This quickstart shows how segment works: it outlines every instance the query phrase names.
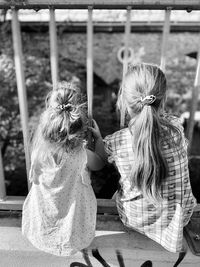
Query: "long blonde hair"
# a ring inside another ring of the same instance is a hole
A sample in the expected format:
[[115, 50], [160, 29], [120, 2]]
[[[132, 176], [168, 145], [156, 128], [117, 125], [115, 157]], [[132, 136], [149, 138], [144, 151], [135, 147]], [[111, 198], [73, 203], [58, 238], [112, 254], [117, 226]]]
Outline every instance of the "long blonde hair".
[[41, 114], [40, 118], [39, 123], [33, 137], [31, 148], [32, 156], [36, 157], [38, 161], [51, 163], [52, 157], [56, 158], [57, 163], [61, 160], [63, 153], [74, 149], [82, 144], [85, 138], [86, 129], [87, 125], [87, 117], [86, 106], [84, 102], [84, 98], [80, 91], [74, 84], [65, 82], [60, 82], [55, 90], [53, 90], [47, 95], [46, 100], [46, 107], [45, 111]]
[[178, 131], [178, 129], [163, 118], [163, 109], [166, 97], [166, 89], [167, 89], [165, 76], [161, 69], [155, 65], [140, 63], [142, 64], [130, 65], [119, 92], [117, 105], [121, 113], [129, 113], [130, 119], [128, 127], [132, 135], [132, 145], [135, 157], [136, 157], [136, 162], [132, 168], [131, 177], [132, 186], [136, 186], [142, 192], [145, 197], [155, 202], [162, 200], [161, 191], [161, 187], [163, 180], [167, 177], [168, 169], [166, 162], [162, 154], [161, 141], [161, 134], [170, 134], [170, 131]]

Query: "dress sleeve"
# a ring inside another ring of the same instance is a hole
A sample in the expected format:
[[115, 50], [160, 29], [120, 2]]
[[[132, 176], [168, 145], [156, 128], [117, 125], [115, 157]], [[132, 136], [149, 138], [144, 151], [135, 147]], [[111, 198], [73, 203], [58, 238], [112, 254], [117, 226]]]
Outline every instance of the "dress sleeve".
[[174, 121], [175, 125], [180, 131], [182, 140], [182, 144], [185, 150], [186, 152], [188, 148], [188, 140], [185, 135], [184, 130], [184, 128], [181, 122], [181, 119], [176, 117], [175, 117]]
[[34, 182], [34, 183], [38, 183], [38, 179], [41, 173], [42, 173], [41, 169], [41, 165], [38, 161], [34, 153], [31, 156], [31, 167], [29, 173], [29, 179], [31, 183]]
[[104, 145], [105, 151], [108, 157], [108, 161], [109, 163], [113, 163], [114, 161], [113, 151], [112, 142], [112, 135], [109, 135], [105, 137], [103, 141], [104, 141]]

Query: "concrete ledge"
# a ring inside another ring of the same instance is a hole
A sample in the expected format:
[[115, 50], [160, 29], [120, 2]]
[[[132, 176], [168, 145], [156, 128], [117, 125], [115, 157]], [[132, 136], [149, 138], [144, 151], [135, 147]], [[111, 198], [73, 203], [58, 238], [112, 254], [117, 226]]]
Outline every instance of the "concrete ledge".
[[[80, 252], [69, 258], [54, 256], [41, 251], [32, 246], [26, 238], [21, 235], [21, 217], [19, 213], [15, 213], [15, 216], [0, 216], [0, 266], [9, 267], [15, 266], [18, 267], [33, 267], [50, 267], [55, 266], [76, 267], [81, 266], [100, 267], [104, 266], [111, 267], [134, 267], [140, 266], [144, 261], [151, 260], [153, 263], [153, 267], [166, 267], [173, 266], [178, 257], [178, 254], [168, 252], [155, 242], [144, 236], [134, 231], [126, 232], [122, 224], [116, 215], [107, 215], [107, 218], [103, 215], [98, 215], [96, 236], [89, 248], [82, 253]], [[187, 254], [180, 266], [195, 267], [200, 266], [200, 258], [192, 254], [189, 249]], [[97, 259], [98, 253], [100, 254], [107, 264], [107, 265], [104, 264]], [[78, 262], [79, 264], [75, 265], [73, 263]], [[81, 263], [86, 265], [79, 265]]]

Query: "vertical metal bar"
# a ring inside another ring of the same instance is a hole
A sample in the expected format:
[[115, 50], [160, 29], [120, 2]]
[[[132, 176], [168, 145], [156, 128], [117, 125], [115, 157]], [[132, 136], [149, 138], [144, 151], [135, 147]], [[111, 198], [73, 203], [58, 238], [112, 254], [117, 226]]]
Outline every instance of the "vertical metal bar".
[[0, 152], [0, 201], [4, 200], [6, 196], [5, 180], [4, 177], [3, 165], [2, 158], [1, 149]]
[[190, 115], [187, 127], [186, 135], [189, 141], [189, 150], [191, 149], [192, 143], [193, 135], [195, 120], [195, 113], [197, 109], [198, 104], [198, 100], [200, 91], [200, 46], [199, 48], [197, 62], [196, 74], [193, 88], [192, 93], [192, 97], [190, 107]]
[[123, 69], [123, 78], [126, 73], [128, 68], [128, 54], [129, 44], [131, 28], [131, 7], [129, 7], [131, 6], [127, 7], [127, 13], [125, 29], [125, 48], [124, 52]]
[[13, 40], [14, 54], [15, 66], [17, 85], [19, 104], [21, 119], [23, 135], [24, 146], [26, 163], [27, 179], [28, 184], [28, 188], [30, 188], [30, 183], [28, 177], [30, 167], [30, 163], [29, 142], [29, 138], [28, 117], [28, 113], [27, 100], [25, 82], [24, 72], [23, 65], [22, 44], [21, 39], [21, 34], [20, 27], [18, 19], [18, 11], [14, 9], [12, 11], [12, 32]]
[[49, 25], [50, 43], [50, 54], [51, 68], [51, 72], [53, 87], [53, 89], [55, 89], [57, 85], [58, 79], [58, 57], [57, 40], [56, 26], [55, 17], [55, 10], [51, 8], [50, 9], [49, 11], [50, 15]]
[[[88, 8], [88, 13], [87, 32], [87, 93], [88, 111], [88, 115], [89, 123], [90, 127], [92, 125], [93, 111], [93, 22], [92, 20], [93, 8], [94, 7], [90, 6]], [[91, 149], [93, 148], [92, 145], [92, 137], [90, 131], [89, 133], [88, 140], [88, 144]]]
[[165, 20], [163, 28], [162, 44], [161, 49], [161, 58], [160, 67], [163, 71], [164, 72], [165, 72], [166, 64], [166, 57], [167, 43], [170, 31], [170, 23], [171, 9], [168, 8], [165, 12]]
[[[127, 8], [126, 24], [125, 27], [125, 45], [123, 63], [123, 68], [122, 79], [123, 79], [127, 71], [128, 67], [128, 54], [129, 44], [131, 28], [131, 8], [129, 5]], [[125, 112], [122, 110], [121, 109], [120, 116], [120, 128], [123, 128], [125, 123]]]
[[93, 11], [92, 7], [88, 7], [88, 13], [87, 32], [87, 90], [88, 108], [88, 116], [90, 120], [92, 120], [93, 114], [93, 73], [93, 28], [92, 15]]

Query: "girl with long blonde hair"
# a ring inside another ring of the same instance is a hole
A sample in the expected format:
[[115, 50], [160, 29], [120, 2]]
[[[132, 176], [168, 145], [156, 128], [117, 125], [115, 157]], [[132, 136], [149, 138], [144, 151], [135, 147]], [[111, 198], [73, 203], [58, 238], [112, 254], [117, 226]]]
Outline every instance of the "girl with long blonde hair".
[[49, 93], [46, 100], [46, 110], [41, 114], [38, 126], [34, 135], [31, 148], [31, 167], [29, 177], [32, 184], [30, 191], [23, 205], [22, 228], [22, 232], [35, 247], [49, 253], [59, 256], [68, 256], [88, 246], [94, 238], [96, 222], [96, 212], [97, 208], [96, 199], [91, 184], [89, 171], [101, 169], [104, 165], [103, 156], [103, 142], [97, 125], [94, 121], [94, 128], [89, 127], [95, 134], [95, 147], [93, 152], [87, 148], [87, 137], [88, 123], [86, 106], [82, 95], [76, 86], [70, 83], [63, 82], [58, 84], [57, 88]]
[[178, 118], [164, 112], [164, 106], [166, 98], [167, 86], [166, 77], [160, 68], [152, 64], [140, 63], [142, 64], [130, 65], [121, 85], [118, 96], [117, 106], [121, 114], [122, 122], [125, 126], [120, 130], [105, 138], [105, 149], [108, 155], [109, 162], [114, 162], [121, 176], [120, 181], [120, 188], [116, 195], [117, 208], [123, 223], [128, 227], [136, 230], [146, 235], [154, 240], [171, 252], [177, 252], [182, 250], [183, 232], [183, 228], [189, 221], [196, 202], [191, 189], [188, 169], [187, 148], [187, 142], [184, 136], [183, 129]]

